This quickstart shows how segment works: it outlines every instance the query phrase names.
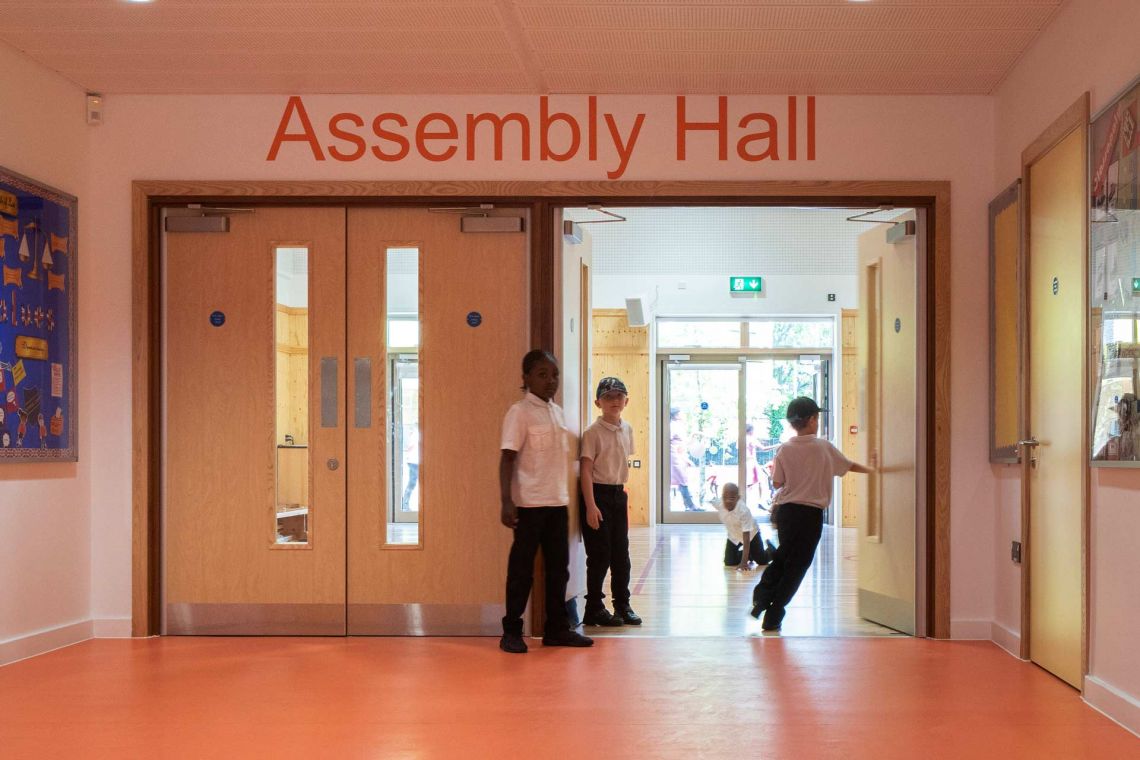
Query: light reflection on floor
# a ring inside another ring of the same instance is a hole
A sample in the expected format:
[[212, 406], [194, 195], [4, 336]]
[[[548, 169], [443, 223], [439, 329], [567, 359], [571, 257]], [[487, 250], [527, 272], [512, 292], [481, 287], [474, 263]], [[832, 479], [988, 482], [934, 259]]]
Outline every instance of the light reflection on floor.
[[[761, 635], [760, 624], [748, 615], [752, 590], [763, 568], [744, 573], [723, 566], [725, 533], [719, 525], [672, 525], [630, 529], [632, 569], [631, 576], [632, 605], [645, 622], [639, 627], [609, 628], [587, 627], [582, 630], [592, 636], [726, 636]], [[856, 566], [853, 528], [847, 528], [843, 544], [837, 547], [835, 530], [827, 525], [812, 567], [788, 609], [780, 636], [902, 636], [897, 632], [862, 619], [856, 615]]]

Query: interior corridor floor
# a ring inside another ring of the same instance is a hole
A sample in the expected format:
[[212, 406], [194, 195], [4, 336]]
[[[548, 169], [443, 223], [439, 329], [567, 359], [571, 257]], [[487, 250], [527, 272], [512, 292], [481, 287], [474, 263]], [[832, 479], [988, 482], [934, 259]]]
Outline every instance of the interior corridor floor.
[[991, 643], [900, 638], [652, 638], [599, 640], [592, 649], [543, 648], [536, 639], [525, 656], [500, 653], [496, 638], [171, 638], [92, 640], [0, 668], [0, 756], [7, 760], [103, 759], [386, 758], [706, 758], [757, 757], [769, 760], [964, 758], [1121, 760], [1140, 757], [1140, 740], [1083, 703], [1075, 690], [1033, 665], [1019, 661]]
[[[752, 590], [763, 571], [763, 567], [745, 573], [723, 566], [725, 531], [720, 525], [662, 525], [630, 529], [632, 605], [644, 621], [643, 625], [618, 628], [584, 627], [589, 636], [720, 636], [761, 635], [760, 623], [749, 616]], [[790, 604], [779, 636], [903, 636], [898, 632], [857, 617], [855, 528], [844, 528], [841, 543], [836, 529], [826, 526], [816, 557], [800, 588]], [[769, 525], [761, 525], [762, 534], [769, 535]], [[610, 594], [607, 576], [605, 594]]]

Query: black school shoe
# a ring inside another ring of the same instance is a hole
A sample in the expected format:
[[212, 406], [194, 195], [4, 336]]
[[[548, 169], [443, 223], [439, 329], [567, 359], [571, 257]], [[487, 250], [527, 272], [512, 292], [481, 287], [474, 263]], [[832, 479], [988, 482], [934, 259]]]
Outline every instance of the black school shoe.
[[591, 647], [594, 643], [592, 639], [576, 632], [571, 630], [566, 630], [544, 635], [542, 642], [544, 646], [585, 647]]
[[622, 618], [612, 614], [604, 608], [597, 610], [587, 610], [583, 616], [582, 621], [583, 625], [595, 626], [618, 627], [623, 626], [624, 622]]
[[638, 626], [642, 624], [642, 618], [635, 613], [627, 604], [626, 606], [615, 607], [615, 617], [619, 619], [626, 625]]
[[781, 610], [777, 611], [773, 608], [769, 607], [764, 614], [764, 619], [761, 626], [763, 631], [780, 631], [785, 611]]
[[775, 558], [776, 553], [777, 549], [776, 545], [770, 540], [766, 540], [765, 544], [766, 546], [766, 552], [769, 565]]
[[503, 651], [509, 653], [527, 653], [528, 647], [521, 635], [504, 633], [501, 638], [499, 644], [499, 648]]
[[767, 611], [771, 603], [770, 597], [763, 591], [761, 586], [758, 583], [753, 592], [753, 603], [750, 614], [753, 618], [758, 619]]

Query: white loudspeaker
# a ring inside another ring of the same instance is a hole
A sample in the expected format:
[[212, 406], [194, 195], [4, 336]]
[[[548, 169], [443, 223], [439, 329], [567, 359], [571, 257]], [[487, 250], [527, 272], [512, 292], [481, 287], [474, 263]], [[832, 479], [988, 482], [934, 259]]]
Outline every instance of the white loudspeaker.
[[648, 312], [645, 295], [625, 299], [626, 305], [628, 325], [632, 327], [648, 326]]
[[86, 97], [86, 120], [89, 125], [101, 125], [103, 122], [103, 99], [101, 95], [93, 93], [89, 93]]

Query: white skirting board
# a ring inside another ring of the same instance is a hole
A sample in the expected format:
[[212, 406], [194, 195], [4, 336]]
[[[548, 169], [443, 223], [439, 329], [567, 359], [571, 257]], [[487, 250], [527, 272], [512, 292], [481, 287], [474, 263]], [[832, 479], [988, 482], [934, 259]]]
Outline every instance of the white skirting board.
[[1093, 676], [1085, 676], [1083, 700], [1092, 707], [1134, 734], [1140, 737], [1140, 702], [1134, 697]]
[[1019, 633], [1015, 632], [995, 621], [991, 625], [991, 640], [1013, 656], [1020, 659], [1021, 638]]
[[33, 633], [0, 643], [0, 666], [75, 644], [92, 638], [94, 627], [94, 620], [84, 620]]

